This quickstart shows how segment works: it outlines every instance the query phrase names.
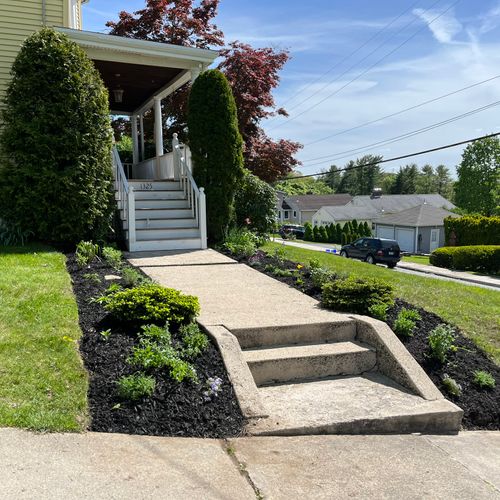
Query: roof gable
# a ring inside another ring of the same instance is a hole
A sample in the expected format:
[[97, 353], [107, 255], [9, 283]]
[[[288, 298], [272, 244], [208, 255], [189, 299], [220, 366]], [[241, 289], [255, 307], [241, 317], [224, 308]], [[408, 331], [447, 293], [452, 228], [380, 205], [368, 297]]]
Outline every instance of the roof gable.
[[417, 227], [436, 226], [442, 226], [444, 218], [450, 216], [455, 217], [459, 217], [458, 215], [439, 207], [435, 207], [428, 204], [422, 204], [422, 205], [414, 207], [394, 213], [384, 215], [373, 220], [374, 223], [383, 224], [400, 225]]

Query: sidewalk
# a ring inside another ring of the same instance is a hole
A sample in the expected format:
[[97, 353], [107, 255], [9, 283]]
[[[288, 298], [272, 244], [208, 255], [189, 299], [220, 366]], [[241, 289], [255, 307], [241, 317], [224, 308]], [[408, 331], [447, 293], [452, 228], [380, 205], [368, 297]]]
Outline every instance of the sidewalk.
[[97, 433], [77, 434], [36, 434], [14, 429], [0, 429], [0, 454], [2, 461], [0, 476], [0, 498], [11, 500], [38, 499], [63, 500], [84, 499], [101, 500], [176, 499], [201, 499], [253, 500], [257, 498], [274, 499], [422, 499], [494, 499], [500, 497], [500, 432], [466, 432], [456, 436], [389, 435], [385, 436], [322, 436], [279, 438], [242, 438], [229, 441], [139, 436]]
[[[403, 259], [397, 265], [398, 268], [433, 277], [439, 277], [460, 282], [464, 282], [479, 285], [500, 289], [500, 278], [489, 276], [476, 275], [471, 273], [450, 270], [429, 265], [425, 265], [411, 262], [407, 262]], [[275, 239], [274, 242], [285, 245], [310, 250], [330, 253], [333, 255], [340, 255], [340, 248], [338, 245], [323, 243], [312, 243]]]

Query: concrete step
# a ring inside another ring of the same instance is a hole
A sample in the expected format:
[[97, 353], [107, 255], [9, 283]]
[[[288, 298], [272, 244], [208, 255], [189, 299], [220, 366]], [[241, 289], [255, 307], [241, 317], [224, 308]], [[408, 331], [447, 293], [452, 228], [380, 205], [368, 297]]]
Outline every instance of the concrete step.
[[[321, 323], [313, 323], [279, 326], [237, 329], [233, 329], [231, 333], [236, 336], [242, 349], [255, 348], [259, 347], [298, 344], [333, 342], [354, 340], [356, 333], [356, 324], [354, 320], [348, 319]], [[300, 312], [296, 315], [300, 316]]]
[[[147, 228], [143, 229], [136, 229], [136, 237], [137, 241], [145, 241], [167, 239], [179, 239], [200, 237], [200, 230], [197, 228], [172, 228], [154, 229]], [[125, 236], [128, 240], [128, 231], [125, 231]]]
[[163, 239], [144, 241], [138, 241], [129, 248], [129, 251], [134, 252], [165, 250], [182, 250], [201, 249], [202, 242], [200, 237], [195, 238], [169, 239]]
[[153, 190], [149, 191], [135, 191], [135, 200], [162, 200], [185, 199], [186, 197], [184, 191], [180, 190]]
[[161, 209], [182, 208], [189, 209], [189, 203], [187, 199], [163, 199], [159, 200], [136, 200], [135, 205], [137, 209], [150, 208]]
[[376, 372], [371, 372], [362, 376], [334, 377], [299, 383], [266, 386], [258, 389], [265, 409], [269, 414], [269, 418], [250, 422], [246, 429], [252, 435], [285, 435], [344, 434], [410, 433], [414, 432], [429, 433], [453, 433], [460, 429], [462, 410], [452, 403], [444, 399], [429, 401], [411, 393], [390, 379]]
[[255, 349], [243, 351], [243, 356], [249, 367], [257, 386], [279, 382], [287, 382], [339, 375], [358, 374], [374, 369], [376, 365], [376, 353], [374, 349], [357, 342], [350, 341], [342, 342], [301, 345]]
[[[173, 218], [171, 219], [136, 219], [136, 229], [158, 229], [181, 228], [198, 228], [198, 222], [193, 218]], [[128, 224], [125, 220], [123, 224], [123, 229], [126, 230], [128, 229]]]
[[[136, 221], [141, 220], [164, 219], [184, 218], [187, 219], [192, 218], [192, 210], [189, 208], [162, 208], [156, 209], [140, 208], [136, 208]], [[122, 209], [121, 213], [123, 221], [124, 213]]]
[[135, 179], [133, 180], [128, 180], [129, 184], [133, 187], [135, 191], [154, 191], [159, 190], [163, 191], [168, 190], [180, 190], [181, 185], [179, 181], [175, 181], [171, 180], [167, 181], [159, 181], [148, 179]]

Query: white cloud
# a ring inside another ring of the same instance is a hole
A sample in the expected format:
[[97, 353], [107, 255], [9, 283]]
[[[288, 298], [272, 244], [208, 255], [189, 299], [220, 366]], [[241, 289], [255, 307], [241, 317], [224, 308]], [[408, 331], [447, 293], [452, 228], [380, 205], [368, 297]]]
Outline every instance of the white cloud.
[[435, 38], [441, 43], [451, 43], [455, 35], [456, 35], [462, 31], [462, 24], [455, 18], [453, 14], [447, 13], [438, 17], [441, 11], [434, 10], [414, 9], [413, 13], [429, 25], [428, 26]]
[[478, 30], [480, 34], [484, 34], [489, 32], [495, 29], [498, 25], [500, 21], [500, 1], [498, 4], [486, 13], [479, 16], [479, 21], [480, 19], [481, 24]]

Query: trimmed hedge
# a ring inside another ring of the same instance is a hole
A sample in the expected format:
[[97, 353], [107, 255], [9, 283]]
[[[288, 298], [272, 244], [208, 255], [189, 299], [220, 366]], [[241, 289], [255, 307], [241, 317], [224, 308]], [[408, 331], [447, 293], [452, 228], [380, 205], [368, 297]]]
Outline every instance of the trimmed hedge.
[[449, 247], [442, 247], [434, 250], [430, 256], [430, 263], [435, 266], [444, 268], [462, 270], [483, 271], [491, 273], [500, 273], [500, 245], [477, 245], [475, 246]]
[[393, 295], [394, 291], [392, 285], [382, 280], [376, 279], [362, 279], [354, 276], [350, 276], [345, 279], [337, 279], [325, 284], [322, 289], [322, 305], [327, 308], [336, 311], [341, 311], [369, 315], [370, 309], [376, 304], [383, 304], [392, 305], [394, 301]]
[[489, 217], [478, 215], [471, 215], [458, 218], [450, 217], [445, 218], [444, 222], [446, 242], [450, 245], [450, 236], [452, 231], [456, 234], [456, 246], [481, 245], [500, 245], [500, 216], [495, 216]]

